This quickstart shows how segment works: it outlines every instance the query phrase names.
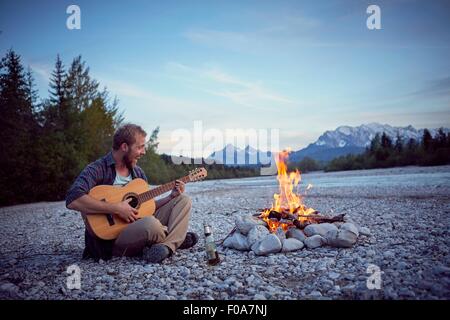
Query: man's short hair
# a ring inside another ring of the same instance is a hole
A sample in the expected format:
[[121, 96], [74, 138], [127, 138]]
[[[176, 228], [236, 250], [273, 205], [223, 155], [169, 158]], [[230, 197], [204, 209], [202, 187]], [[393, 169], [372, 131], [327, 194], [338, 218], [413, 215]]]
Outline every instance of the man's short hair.
[[136, 134], [139, 134], [144, 136], [144, 137], [148, 134], [139, 126], [134, 124], [128, 123], [119, 127], [116, 131], [113, 138], [113, 148], [114, 150], [118, 150], [123, 143], [125, 143], [130, 146], [136, 142]]

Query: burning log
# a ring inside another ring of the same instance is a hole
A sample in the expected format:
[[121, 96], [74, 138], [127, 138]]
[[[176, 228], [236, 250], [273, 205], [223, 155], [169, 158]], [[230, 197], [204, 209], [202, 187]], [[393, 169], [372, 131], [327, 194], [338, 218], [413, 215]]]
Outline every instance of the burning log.
[[275, 219], [279, 221], [283, 219], [286, 220], [297, 220], [300, 218], [311, 219], [320, 223], [324, 223], [329, 222], [327, 223], [338, 222], [345, 222], [344, 219], [345, 214], [340, 214], [332, 217], [328, 217], [323, 215], [320, 215], [318, 211], [313, 212], [313, 213], [308, 215], [294, 214], [283, 214], [276, 211], [265, 208], [263, 209], [258, 209], [259, 212], [252, 215], [255, 217], [261, 216], [261, 212], [270, 211], [268, 218], [271, 219]]
[[299, 229], [304, 229], [307, 225], [311, 224], [311, 221], [307, 220], [306, 221], [294, 220], [293, 224]]
[[318, 223], [325, 223], [340, 222], [344, 222], [344, 218], [345, 214], [340, 214], [336, 216], [332, 217], [328, 217], [320, 215], [316, 214], [318, 215], [299, 215], [300, 218], [312, 219], [313, 220], [318, 221]]
[[282, 219], [282, 213], [272, 210], [269, 212], [268, 219], [274, 219], [278, 220], [278, 221]]
[[[341, 214], [331, 217], [320, 215], [317, 210], [313, 213], [308, 215], [294, 214], [286, 214], [280, 213], [274, 210], [270, 210], [269, 214], [267, 217], [272, 225], [284, 225], [286, 229], [294, 226], [299, 229], [303, 229], [310, 224], [323, 223], [344, 222], [344, 218], [345, 214]], [[261, 218], [261, 212], [252, 215]], [[269, 211], [269, 209], [261, 209], [263, 213]]]
[[[279, 212], [270, 208], [261, 208], [256, 210], [258, 211], [256, 212], [264, 212], [269, 211], [269, 214], [272, 213], [275, 215], [277, 214], [280, 215], [280, 214], [284, 216], [288, 215], [289, 216], [297, 216], [297, 214], [290, 213], [290, 211], [286, 209], [282, 208], [281, 210], [283, 211]], [[320, 212], [316, 210], [315, 210], [310, 214], [313, 215], [320, 214]], [[301, 207], [299, 207], [295, 209], [294, 212], [298, 212]], [[260, 214], [258, 213], [259, 214], [255, 214], [252, 216], [256, 216]]]

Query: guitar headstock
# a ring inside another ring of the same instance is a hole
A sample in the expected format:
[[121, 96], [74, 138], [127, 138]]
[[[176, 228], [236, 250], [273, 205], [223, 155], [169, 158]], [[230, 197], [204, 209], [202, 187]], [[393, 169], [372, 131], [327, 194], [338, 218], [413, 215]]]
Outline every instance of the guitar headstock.
[[195, 169], [190, 171], [188, 176], [190, 180], [190, 182], [193, 182], [203, 180], [207, 175], [207, 170], [204, 168], [197, 168]]

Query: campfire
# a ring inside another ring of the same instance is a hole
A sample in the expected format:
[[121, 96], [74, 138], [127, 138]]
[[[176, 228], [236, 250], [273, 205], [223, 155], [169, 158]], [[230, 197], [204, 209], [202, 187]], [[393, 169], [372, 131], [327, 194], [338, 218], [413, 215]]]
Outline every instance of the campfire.
[[[222, 246], [242, 251], [252, 251], [257, 255], [266, 255], [272, 253], [297, 251], [305, 247], [312, 249], [327, 245], [335, 247], [352, 247], [356, 242], [359, 235], [358, 226], [348, 221], [344, 221], [344, 214], [331, 217], [322, 215], [316, 210], [305, 205], [303, 199], [298, 190], [301, 180], [301, 176], [298, 170], [288, 173], [287, 162], [289, 151], [284, 151], [277, 154], [276, 161], [278, 172], [277, 178], [279, 186], [278, 193], [274, 194], [272, 204], [270, 208], [259, 209], [257, 213], [252, 215], [237, 215], [233, 229], [222, 242]], [[307, 190], [313, 186], [308, 185]]]
[[[266, 222], [270, 232], [274, 233], [280, 226], [285, 232], [292, 227], [296, 227], [300, 229], [304, 229], [308, 225], [312, 223], [335, 222], [343, 221], [344, 214], [332, 218], [321, 216], [318, 211], [312, 208], [308, 208], [302, 201], [302, 197], [298, 192], [299, 183], [301, 182], [301, 177], [300, 173], [297, 169], [293, 172], [288, 173], [287, 162], [289, 154], [289, 150], [285, 150], [277, 154], [276, 159], [275, 158], [278, 172], [277, 177], [279, 185], [279, 193], [274, 194], [274, 200], [271, 208], [261, 209], [262, 213], [255, 214], [259, 218]], [[313, 185], [309, 184], [306, 190], [311, 189]]]

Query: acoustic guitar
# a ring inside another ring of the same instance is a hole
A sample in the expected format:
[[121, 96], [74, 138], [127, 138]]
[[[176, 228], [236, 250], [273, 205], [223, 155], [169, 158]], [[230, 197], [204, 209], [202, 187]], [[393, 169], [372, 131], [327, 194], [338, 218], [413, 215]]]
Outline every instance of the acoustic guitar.
[[[109, 203], [117, 203], [131, 199], [129, 205], [138, 210], [137, 217], [141, 218], [153, 215], [156, 207], [154, 198], [173, 189], [175, 185], [175, 180], [149, 190], [149, 185], [145, 180], [138, 178], [123, 186], [101, 185], [95, 187], [90, 190], [89, 195], [94, 198], [101, 201], [105, 201]], [[88, 230], [92, 234], [104, 240], [111, 240], [117, 238], [120, 233], [129, 223], [112, 213], [85, 213], [81, 212], [82, 216]], [[185, 183], [198, 181], [204, 179], [207, 175], [206, 169], [202, 168], [198, 168], [189, 172], [189, 174], [179, 179]]]

